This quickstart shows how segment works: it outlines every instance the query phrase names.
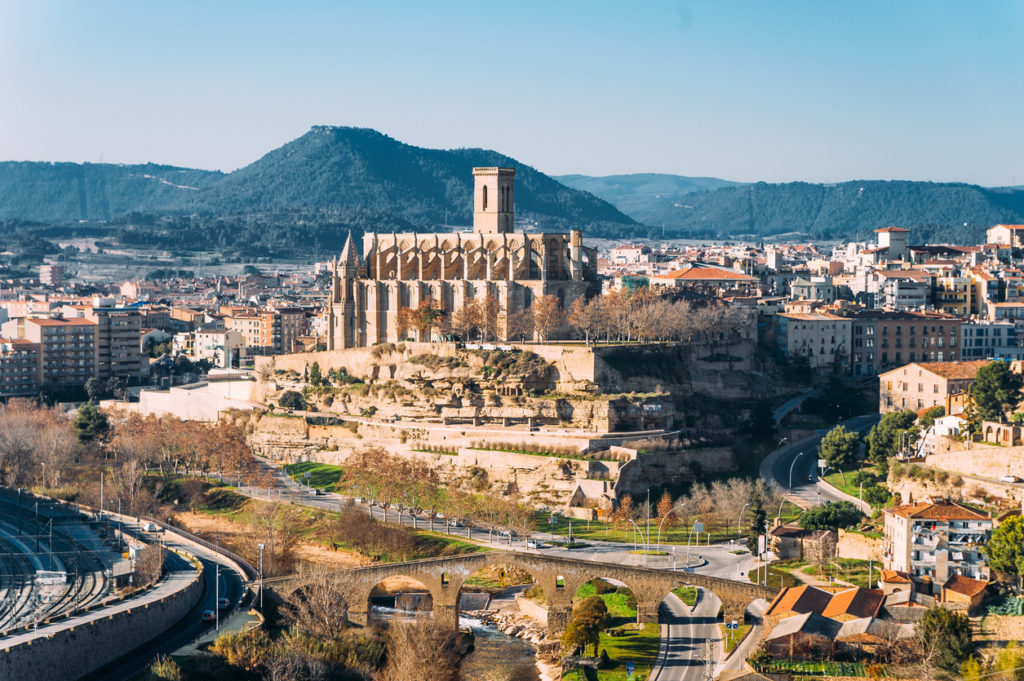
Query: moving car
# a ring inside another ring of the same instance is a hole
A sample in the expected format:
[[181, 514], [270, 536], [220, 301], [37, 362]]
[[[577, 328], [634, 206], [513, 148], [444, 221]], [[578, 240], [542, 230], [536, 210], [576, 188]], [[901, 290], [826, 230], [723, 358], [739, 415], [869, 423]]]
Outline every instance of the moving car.
[[225, 597], [221, 597], [218, 601], [218, 609], [222, 610], [226, 610], [231, 607], [231, 603], [229, 599]]
[[204, 610], [202, 614], [201, 620], [205, 622], [211, 622], [215, 621], [216, 617], [214, 610]]
[[1004, 475], [999, 478], [999, 481], [1005, 483], [1018, 483], [1022, 481], [1019, 477], [1012, 475]]

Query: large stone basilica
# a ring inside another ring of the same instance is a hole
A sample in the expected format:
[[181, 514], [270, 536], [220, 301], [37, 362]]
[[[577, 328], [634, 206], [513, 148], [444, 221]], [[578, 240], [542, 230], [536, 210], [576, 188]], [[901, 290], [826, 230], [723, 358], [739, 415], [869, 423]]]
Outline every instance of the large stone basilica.
[[[366, 233], [363, 242], [363, 258], [358, 254], [350, 236], [339, 259], [335, 259], [328, 303], [327, 349], [334, 350], [398, 341], [398, 311], [403, 308], [416, 308], [426, 301], [438, 303], [449, 315], [490, 295], [499, 303], [498, 336], [507, 340], [510, 315], [528, 312], [536, 299], [552, 294], [565, 310], [578, 297], [599, 293], [596, 250], [582, 246], [582, 232], [574, 229], [569, 233], [514, 233], [514, 168], [474, 168], [474, 209], [473, 232], [458, 233]], [[416, 329], [406, 335], [416, 337]]]

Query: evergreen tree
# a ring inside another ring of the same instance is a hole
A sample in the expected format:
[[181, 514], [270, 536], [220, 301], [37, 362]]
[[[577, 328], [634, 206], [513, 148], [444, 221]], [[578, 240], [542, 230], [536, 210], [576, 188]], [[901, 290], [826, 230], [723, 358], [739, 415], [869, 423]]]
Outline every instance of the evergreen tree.
[[320, 366], [318, 362], [314, 361], [309, 369], [309, 384], [313, 386], [319, 386], [322, 382], [323, 378]]
[[838, 425], [826, 434], [819, 445], [819, 456], [831, 467], [841, 472], [845, 484], [845, 476], [843, 469], [855, 463], [859, 449], [860, 438], [858, 433], [846, 430], [844, 426]]
[[970, 625], [967, 617], [952, 612], [940, 606], [935, 606], [926, 611], [915, 627], [915, 632], [921, 651], [923, 664], [929, 668], [933, 667], [949, 673], [955, 673], [974, 650]]
[[767, 517], [760, 493], [755, 487], [751, 501], [751, 516], [750, 533], [747, 539], [747, 546], [751, 553], [756, 555], [758, 548], [758, 536], [764, 533], [767, 527]]
[[1005, 411], [1013, 409], [1021, 400], [1022, 377], [1010, 370], [1009, 363], [1004, 361], [994, 361], [980, 368], [971, 387], [970, 393], [982, 420], [989, 421], [999, 421]]
[[916, 419], [916, 414], [912, 411], [906, 410], [898, 412], [888, 412], [882, 416], [880, 422], [873, 427], [868, 436], [868, 458], [873, 462], [880, 465], [886, 463], [887, 459], [896, 455], [903, 433], [912, 427]]
[[1024, 586], [1024, 517], [1017, 515], [1006, 519], [993, 531], [988, 543], [983, 547], [989, 558], [989, 564], [993, 570], [1017, 577], [1019, 585]]
[[73, 422], [73, 429], [80, 442], [88, 442], [108, 431], [109, 427], [109, 423], [106, 415], [101, 412], [96, 406], [94, 402], [89, 401], [80, 408]]

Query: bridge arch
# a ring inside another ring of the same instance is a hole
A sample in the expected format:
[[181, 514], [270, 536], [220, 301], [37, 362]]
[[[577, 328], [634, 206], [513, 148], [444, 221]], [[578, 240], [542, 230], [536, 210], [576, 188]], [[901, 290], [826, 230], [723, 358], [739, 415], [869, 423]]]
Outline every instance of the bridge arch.
[[700, 587], [713, 593], [721, 600], [726, 619], [742, 619], [747, 606], [757, 598], [772, 599], [777, 592], [773, 588], [695, 573], [688, 573], [605, 563], [533, 553], [506, 551], [491, 551], [478, 553], [422, 560], [399, 564], [374, 565], [351, 569], [339, 574], [339, 578], [344, 582], [351, 620], [366, 624], [370, 589], [385, 577], [399, 575], [418, 580], [431, 592], [434, 617], [456, 627], [458, 619], [458, 598], [464, 584], [471, 574], [487, 566], [510, 565], [529, 573], [544, 592], [548, 605], [548, 630], [553, 636], [565, 630], [572, 607], [572, 598], [581, 585], [597, 577], [619, 581], [628, 585], [636, 596], [640, 621], [656, 622], [660, 603], [673, 588], [686, 585]]
[[366, 597], [367, 624], [371, 625], [375, 623], [372, 609], [376, 601], [387, 598], [394, 597], [394, 606], [396, 613], [411, 612], [417, 615], [432, 613], [434, 602], [434, 590], [419, 579], [402, 575], [390, 575], [378, 581], [370, 587]]

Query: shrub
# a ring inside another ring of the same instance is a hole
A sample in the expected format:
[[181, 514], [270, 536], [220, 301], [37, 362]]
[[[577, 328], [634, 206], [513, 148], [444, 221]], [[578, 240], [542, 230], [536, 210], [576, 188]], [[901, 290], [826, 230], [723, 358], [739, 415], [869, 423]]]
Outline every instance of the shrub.
[[592, 581], [596, 594], [601, 595], [615, 592], [617, 587], [602, 579], [596, 579]]
[[279, 404], [282, 408], [302, 410], [306, 408], [306, 401], [300, 393], [295, 391], [285, 391], [279, 399]]

